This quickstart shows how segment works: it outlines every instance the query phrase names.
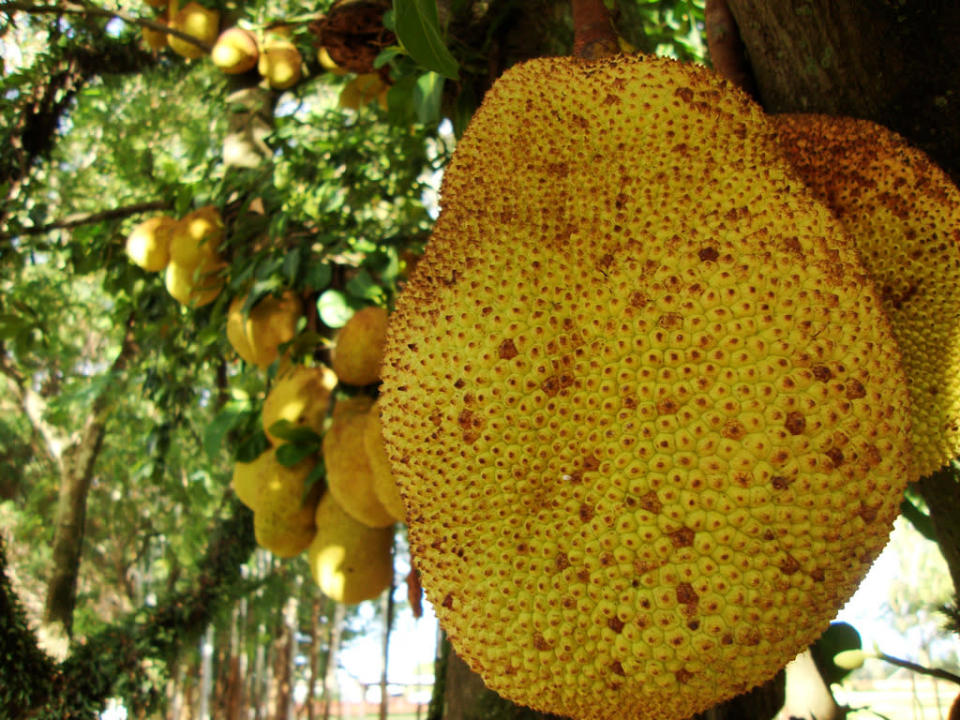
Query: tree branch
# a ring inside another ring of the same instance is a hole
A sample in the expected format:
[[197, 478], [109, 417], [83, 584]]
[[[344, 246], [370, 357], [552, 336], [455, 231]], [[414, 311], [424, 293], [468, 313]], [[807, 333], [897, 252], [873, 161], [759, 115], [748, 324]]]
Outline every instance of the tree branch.
[[66, 439], [43, 419], [48, 404], [41, 395], [33, 390], [15, 365], [4, 344], [0, 340], [0, 371], [7, 379], [7, 386], [30, 425], [34, 435], [42, 439], [42, 443], [38, 443], [54, 467], [60, 468]]
[[38, 235], [58, 229], [70, 229], [84, 225], [109, 220], [119, 219], [140, 213], [155, 210], [164, 210], [172, 208], [171, 204], [165, 201], [150, 201], [93, 213], [71, 215], [44, 225], [23, 228], [16, 232], [0, 232], [0, 241], [26, 235]]
[[905, 660], [891, 656], [881, 652], [877, 652], [877, 657], [889, 663], [899, 667], [905, 668], [914, 672], [946, 680], [960, 685], [960, 676], [941, 669], [934, 668], [930, 668]]
[[105, 9], [72, 2], [66, 2], [61, 5], [36, 5], [18, 0], [0, 3], [0, 11], [10, 12], [17, 11], [33, 14], [67, 14], [113, 18], [117, 18], [129, 24], [145, 27], [174, 36], [198, 46], [206, 53], [211, 52], [212, 46], [184, 32], [170, 27], [166, 24], [145, 18], [130, 15], [121, 11]]
[[571, 0], [574, 31], [574, 40], [573, 55], [589, 60], [615, 55], [620, 52], [616, 34], [608, 11], [602, 0]]

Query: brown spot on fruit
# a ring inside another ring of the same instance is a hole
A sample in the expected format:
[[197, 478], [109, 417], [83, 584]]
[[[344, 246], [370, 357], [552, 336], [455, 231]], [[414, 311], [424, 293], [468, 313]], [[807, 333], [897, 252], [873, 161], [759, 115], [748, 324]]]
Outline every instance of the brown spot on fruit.
[[690, 583], [682, 582], [677, 585], [676, 592], [677, 600], [680, 604], [687, 605], [696, 605], [699, 601], [699, 596]]
[[793, 435], [798, 435], [803, 433], [806, 427], [806, 423], [804, 415], [797, 411], [790, 411], [787, 415], [785, 426], [788, 432], [789, 432]]
[[723, 437], [733, 440], [738, 440], [742, 438], [746, 435], [746, 429], [743, 424], [743, 423], [735, 419], [729, 419], [724, 425], [722, 432]]
[[578, 513], [580, 518], [584, 523], [589, 522], [593, 518], [595, 513], [593, 508], [589, 505], [585, 504], [581, 504]]
[[508, 360], [516, 357], [519, 353], [513, 340], [511, 339], [504, 339], [501, 343], [498, 349], [498, 358]]
[[855, 379], [849, 379], [846, 384], [846, 392], [845, 394], [847, 399], [852, 400], [860, 399], [866, 396], [866, 390], [862, 383]]
[[559, 552], [556, 556], [555, 561], [555, 565], [558, 571], [562, 571], [570, 566], [570, 562], [567, 554], [563, 552]]
[[698, 252], [698, 256], [700, 260], [705, 262], [710, 261], [716, 261], [719, 257], [719, 253], [716, 248], [712, 247], [707, 247], [699, 250]]
[[692, 546], [695, 538], [695, 532], [689, 528], [684, 527], [676, 531], [668, 534], [674, 546], [678, 548], [683, 547], [688, 547]]
[[610, 629], [616, 633], [620, 633], [624, 626], [624, 622], [620, 618], [615, 616], [609, 619], [607, 624]]
[[552, 649], [553, 646], [547, 641], [541, 633], [535, 632], [533, 636], [533, 645], [536, 650], [541, 651], [546, 651]]
[[771, 477], [771, 483], [774, 489], [779, 490], [785, 490], [793, 483], [793, 479], [784, 476], [776, 475]]
[[821, 382], [826, 382], [833, 378], [833, 372], [825, 365], [819, 364], [813, 366], [812, 369], [813, 374], [816, 379]]
[[694, 677], [694, 673], [691, 672], [685, 669], [680, 669], [674, 673], [676, 680], [678, 684], [686, 684]]
[[620, 662], [615, 660], [611, 664], [611, 671], [615, 674], [619, 676], [627, 676]]
[[641, 507], [645, 510], [653, 514], [659, 514], [662, 509], [662, 504], [656, 492], [651, 490], [638, 499]]

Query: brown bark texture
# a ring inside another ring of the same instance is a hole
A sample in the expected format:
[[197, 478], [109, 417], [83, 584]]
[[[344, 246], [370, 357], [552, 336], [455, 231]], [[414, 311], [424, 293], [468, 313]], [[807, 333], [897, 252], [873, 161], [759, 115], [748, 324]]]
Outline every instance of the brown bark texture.
[[[880, 0], [727, 0], [748, 55], [760, 102], [768, 112], [815, 112], [864, 118], [892, 128], [926, 153], [958, 183], [960, 179], [960, 47], [955, 40], [960, 32], [960, 4], [952, 0], [928, 0], [908, 3]], [[920, 482], [919, 489], [929, 507], [940, 548], [948, 564], [956, 588], [960, 588], [960, 532], [956, 531], [960, 514], [960, 491], [954, 474], [937, 474]]]

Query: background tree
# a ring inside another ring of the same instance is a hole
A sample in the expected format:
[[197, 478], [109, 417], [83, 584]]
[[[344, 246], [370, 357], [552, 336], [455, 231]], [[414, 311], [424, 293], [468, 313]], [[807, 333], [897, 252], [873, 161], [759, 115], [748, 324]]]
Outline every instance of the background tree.
[[[505, 68], [528, 57], [570, 53], [574, 30], [569, 0], [438, 0], [435, 26], [431, 2], [259, 0], [239, 6], [228, 0], [209, 0], [227, 24], [248, 28], [264, 43], [285, 32], [301, 54], [303, 78], [287, 90], [271, 89], [255, 70], [227, 76], [202, 57], [191, 61], [144, 43], [170, 9], [120, 5], [107, 1], [47, 3], [0, 2], [3, 75], [0, 90], [0, 367], [5, 389], [0, 399], [0, 513], [6, 532], [0, 566], [16, 585], [0, 584], [0, 647], [11, 649], [0, 666], [0, 708], [41, 717], [89, 717], [115, 694], [140, 716], [210, 696], [216, 717], [237, 717], [244, 705], [287, 712], [291, 627], [311, 628], [314, 681], [325, 676], [343, 630], [343, 612], [315, 596], [303, 559], [280, 561], [255, 547], [250, 517], [228, 488], [234, 461], [253, 459], [267, 444], [259, 425], [259, 408], [280, 366], [265, 371], [240, 361], [223, 333], [230, 299], [247, 294], [250, 302], [292, 288], [309, 309], [289, 350], [293, 358], [327, 362], [331, 337], [355, 309], [371, 304], [389, 307], [428, 236], [436, 205], [433, 181], [486, 91]], [[752, 91], [768, 111], [809, 110], [871, 118], [903, 133], [957, 178], [960, 143], [956, 121], [959, 10], [952, 3], [831, 0], [707, 3], [696, 0], [621, 0], [609, 3], [618, 35], [638, 50], [705, 62], [708, 26], [724, 71]], [[218, 207], [226, 225], [224, 290], [212, 304], [183, 308], [163, 288], [163, 279], [128, 262], [123, 241], [136, 223], [162, 210], [178, 218], [203, 204]], [[951, 468], [922, 481], [903, 506], [908, 516], [938, 539], [956, 585], [960, 572], [960, 494]], [[441, 668], [447, 717], [524, 717], [536, 714], [499, 703], [453, 658]], [[782, 678], [750, 701], [771, 709], [782, 702]], [[742, 700], [710, 715], [735, 718]], [[25, 618], [43, 622], [39, 639]]]

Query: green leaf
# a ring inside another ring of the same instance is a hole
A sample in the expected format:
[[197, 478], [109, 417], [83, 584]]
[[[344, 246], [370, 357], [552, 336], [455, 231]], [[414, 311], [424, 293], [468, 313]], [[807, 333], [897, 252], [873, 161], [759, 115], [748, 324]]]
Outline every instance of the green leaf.
[[918, 507], [917, 502], [923, 502], [908, 488], [904, 498], [901, 502], [900, 507], [900, 511], [904, 518], [910, 522], [916, 530], [927, 539], [937, 543], [937, 539], [930, 516]]
[[210, 460], [215, 460], [219, 453], [226, 434], [243, 423], [249, 412], [247, 408], [232, 404], [227, 404], [206, 427], [203, 434], [203, 446], [206, 454]]
[[329, 289], [320, 295], [317, 301], [317, 306], [321, 321], [330, 328], [341, 328], [353, 314], [354, 310], [350, 306], [344, 293], [334, 289]]
[[312, 445], [314, 450], [321, 445], [321, 437], [312, 429], [305, 427], [299, 426], [286, 419], [282, 419], [272, 424], [269, 430], [271, 434], [288, 442], [303, 445]]
[[287, 468], [295, 465], [316, 452], [316, 448], [304, 445], [290, 444], [285, 444], [278, 447], [276, 454], [276, 458], [279, 463]]
[[834, 622], [811, 647], [811, 653], [821, 675], [827, 684], [838, 683], [852, 671], [838, 665], [833, 661], [837, 655], [845, 651], [858, 650], [862, 647], [861, 640], [859, 633], [853, 626], [843, 622]]
[[312, 262], [307, 271], [305, 283], [307, 287], [317, 290], [325, 289], [330, 283], [332, 279], [332, 270], [329, 263], [325, 262]]
[[394, 0], [393, 6], [397, 36], [412, 58], [422, 66], [451, 79], [457, 79], [459, 65], [447, 48], [441, 36], [435, 0]]
[[429, 125], [439, 122], [441, 118], [441, 104], [444, 81], [444, 77], [435, 72], [426, 72], [417, 79], [414, 95], [418, 119], [422, 124]]

